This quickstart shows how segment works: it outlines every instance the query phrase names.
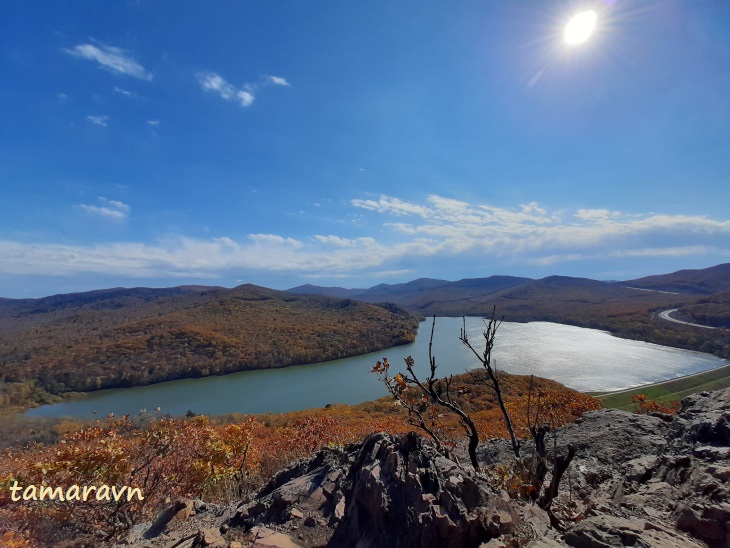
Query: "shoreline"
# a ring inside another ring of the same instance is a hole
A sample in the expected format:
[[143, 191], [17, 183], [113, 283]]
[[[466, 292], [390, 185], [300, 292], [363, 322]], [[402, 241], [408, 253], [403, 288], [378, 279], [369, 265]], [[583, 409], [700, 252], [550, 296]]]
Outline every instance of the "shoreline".
[[625, 393], [663, 385], [677, 381], [681, 381], [708, 374], [719, 372], [725, 369], [728, 369], [728, 374], [730, 377], [730, 363], [728, 363], [712, 369], [681, 376], [653, 383], [650, 383], [616, 391], [600, 392], [583, 392], [586, 394], [598, 398], [608, 396], [617, 395]]
[[612, 392], [587, 392], [587, 394], [602, 401], [604, 407], [630, 410], [634, 409], [633, 395], [644, 394], [649, 399], [659, 402], [681, 401], [685, 396], [704, 391], [708, 391], [730, 387], [730, 363], [712, 369], [675, 378]]

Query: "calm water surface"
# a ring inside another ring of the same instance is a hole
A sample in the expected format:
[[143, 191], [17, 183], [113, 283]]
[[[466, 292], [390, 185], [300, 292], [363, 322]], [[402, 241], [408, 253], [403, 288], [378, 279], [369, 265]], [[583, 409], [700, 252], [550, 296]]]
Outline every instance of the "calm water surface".
[[[142, 409], [152, 410], [159, 406], [162, 413], [177, 415], [191, 411], [204, 414], [284, 412], [323, 406], [329, 403], [360, 403], [387, 395], [387, 391], [370, 371], [377, 360], [387, 356], [393, 372], [404, 369], [403, 359], [411, 354], [416, 359], [416, 373], [426, 378], [428, 366], [427, 348], [432, 324], [429, 320], [421, 323], [416, 341], [411, 344], [361, 356], [317, 364], [259, 371], [240, 372], [223, 376], [174, 381], [143, 387], [100, 391], [82, 399], [36, 408], [27, 413], [32, 416], [75, 416], [79, 417], [104, 416], [111, 412], [118, 414], [137, 414]], [[544, 322], [503, 323], [497, 333], [493, 358], [498, 369], [517, 374], [532, 374], [553, 379], [579, 391], [606, 391], [623, 389], [711, 369], [726, 364], [725, 360], [706, 354], [617, 338], [601, 331]], [[434, 351], [440, 376], [461, 373], [478, 365], [474, 356], [458, 339], [462, 318], [437, 318], [434, 342]], [[477, 349], [481, 349], [483, 322], [480, 318], [466, 318], [468, 338]]]

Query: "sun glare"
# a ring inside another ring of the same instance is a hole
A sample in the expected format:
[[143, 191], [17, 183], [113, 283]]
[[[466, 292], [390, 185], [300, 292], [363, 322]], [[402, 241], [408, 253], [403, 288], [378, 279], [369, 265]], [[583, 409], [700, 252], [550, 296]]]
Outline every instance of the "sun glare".
[[565, 29], [564, 39], [567, 44], [579, 44], [585, 42], [590, 36], [595, 29], [597, 16], [595, 11], [590, 10], [576, 14], [568, 23]]

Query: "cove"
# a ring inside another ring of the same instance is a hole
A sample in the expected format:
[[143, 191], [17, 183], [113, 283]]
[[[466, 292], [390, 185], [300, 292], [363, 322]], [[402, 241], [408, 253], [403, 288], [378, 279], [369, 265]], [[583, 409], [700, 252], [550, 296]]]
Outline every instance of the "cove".
[[[387, 357], [393, 374], [404, 369], [404, 358], [410, 355], [416, 360], [416, 373], [422, 378], [426, 377], [428, 368], [428, 345], [431, 329], [431, 319], [421, 323], [414, 343], [359, 356], [317, 364], [237, 373], [220, 376], [173, 381], [140, 387], [99, 391], [82, 398], [28, 410], [28, 416], [103, 417], [110, 413], [137, 415], [144, 408], [150, 413], [159, 406], [161, 414], [182, 415], [189, 410], [199, 414], [254, 413], [279, 413], [323, 406], [330, 403], [354, 404], [387, 396], [387, 391], [370, 371], [377, 360]], [[618, 338], [602, 331], [546, 322], [512, 323], [505, 322], [498, 328], [493, 355], [494, 363], [498, 369], [517, 374], [532, 374], [556, 380], [579, 391], [608, 391], [624, 389], [712, 369], [729, 362], [711, 355]], [[462, 318], [436, 318], [434, 349], [439, 375], [460, 374], [478, 365], [475, 357], [459, 340]], [[477, 349], [482, 348], [484, 323], [481, 318], [471, 317], [466, 319], [468, 338]]]

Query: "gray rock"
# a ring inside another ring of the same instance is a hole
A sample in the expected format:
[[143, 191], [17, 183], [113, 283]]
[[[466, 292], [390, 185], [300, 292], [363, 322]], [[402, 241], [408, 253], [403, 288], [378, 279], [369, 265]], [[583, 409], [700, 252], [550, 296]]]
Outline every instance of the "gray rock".
[[677, 414], [678, 419], [689, 423], [684, 433], [684, 439], [685, 443], [714, 445], [726, 447], [730, 445], [730, 388], [721, 391], [705, 392], [689, 396], [683, 399], [681, 407]]
[[712, 547], [725, 548], [730, 547], [730, 503], [715, 505], [710, 505], [698, 503], [681, 506], [677, 512], [677, 528], [690, 533], [694, 536], [706, 542]]
[[355, 457], [347, 482], [345, 514], [332, 539], [331, 546], [454, 547], [478, 546], [492, 538], [513, 532], [519, 523], [519, 518], [510, 501], [492, 490], [485, 482], [471, 476], [456, 463], [438, 454], [432, 444], [412, 433], [397, 439], [382, 433], [368, 437]]
[[702, 545], [674, 531], [653, 525], [649, 522], [642, 520], [634, 520], [611, 516], [603, 515], [589, 518], [577, 524], [566, 533], [564, 538], [567, 545], [577, 548], [622, 547], [626, 546], [637, 547], [686, 548], [701, 548]]
[[348, 456], [340, 451], [327, 449], [321, 451], [312, 459], [301, 461], [277, 474], [252, 502], [241, 507], [230, 521], [230, 526], [249, 528], [262, 523], [283, 523], [293, 518], [302, 519], [305, 513], [319, 513], [327, 517], [332, 516], [341, 498], [339, 485], [344, 477], [349, 464]]

